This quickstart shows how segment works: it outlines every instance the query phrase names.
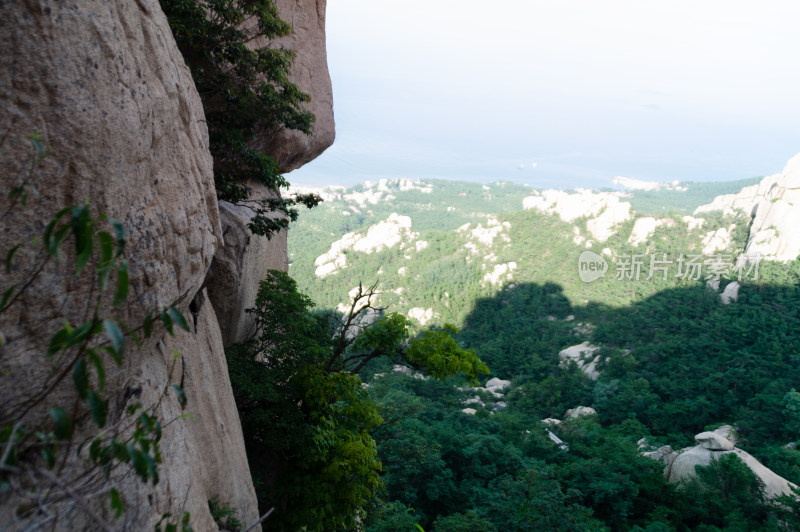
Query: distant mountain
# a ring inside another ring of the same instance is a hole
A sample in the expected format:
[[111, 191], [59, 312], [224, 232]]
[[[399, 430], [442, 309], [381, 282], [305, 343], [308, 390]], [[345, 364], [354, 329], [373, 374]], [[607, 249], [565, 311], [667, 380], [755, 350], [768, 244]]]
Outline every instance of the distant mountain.
[[[686, 189], [626, 192], [578, 190], [568, 192], [556, 190], [537, 191], [528, 187], [502, 182], [486, 184], [435, 180], [417, 181], [402, 179], [367, 183], [348, 189], [335, 188], [319, 191], [328, 198], [322, 205], [302, 215], [289, 234], [290, 272], [298, 282], [323, 308], [336, 308], [358, 283], [378, 283], [384, 290], [382, 303], [400, 311], [428, 317], [420, 325], [450, 321], [460, 326], [477, 298], [489, 296], [511, 283], [554, 282], [564, 287], [565, 294], [572, 302], [594, 301], [619, 305], [685, 281], [673, 272], [667, 281], [651, 279], [630, 292], [628, 274], [649, 275], [651, 253], [669, 253], [674, 261], [682, 254], [741, 253], [746, 243], [749, 218], [740, 212], [690, 214], [707, 196], [708, 189], [729, 190], [730, 184], [686, 184]], [[578, 259], [584, 250], [594, 250], [610, 267], [602, 279], [587, 284], [579, 278]], [[660, 216], [641, 216], [634, 206], [641, 193], [665, 207], [676, 193], [689, 201], [689, 205]], [[639, 254], [648, 262], [634, 265], [636, 272], [623, 271], [619, 258]]]
[[[800, 483], [800, 392], [800, 271], [798, 231], [800, 224], [800, 157], [775, 177], [724, 183], [685, 183], [655, 186], [624, 182], [633, 190], [539, 190], [507, 183], [480, 184], [429, 180], [383, 180], [347, 189], [318, 190], [327, 201], [302, 215], [289, 234], [290, 273], [321, 309], [342, 311], [359, 285], [378, 285], [380, 307], [407, 315], [420, 331], [452, 322], [461, 330], [456, 340], [486, 362], [492, 372], [481, 387], [471, 387], [456, 379], [443, 383], [389, 362], [368, 366], [360, 373], [366, 391], [387, 421], [374, 435], [387, 489], [366, 519], [367, 532], [423, 524], [426, 530], [645, 529], [649, 530], [796, 529], [800, 526], [800, 499], [775, 507], [768, 499]], [[775, 260], [752, 259], [755, 250]], [[559, 509], [561, 513], [545, 516], [542, 509]]]

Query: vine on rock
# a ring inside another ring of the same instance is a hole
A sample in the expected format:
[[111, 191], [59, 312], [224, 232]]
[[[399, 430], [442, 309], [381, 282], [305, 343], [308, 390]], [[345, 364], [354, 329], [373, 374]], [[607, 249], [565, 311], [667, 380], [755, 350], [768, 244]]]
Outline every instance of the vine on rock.
[[[130, 341], [140, 347], [143, 338], [150, 338], [158, 321], [173, 336], [176, 328], [190, 330], [182, 313], [172, 305], [149, 313], [141, 324], [132, 328], [119, 317], [128, 299], [129, 287], [128, 264], [124, 257], [126, 238], [123, 224], [104, 215], [92, 216], [89, 203], [61, 209], [48, 221], [41, 237], [28, 244], [17, 244], [5, 253], [3, 268], [6, 279], [16, 278], [20, 281], [1, 288], [0, 318], [6, 317], [17, 306], [26, 304], [24, 295], [37, 287], [50, 274], [95, 277], [85, 321], [76, 324], [66, 320], [47, 342], [44, 352], [26, 354], [26, 365], [20, 369], [5, 369], [4, 376], [14, 379], [22, 389], [4, 390], [5, 399], [0, 406], [0, 505], [13, 504], [15, 518], [27, 528], [56, 522], [74, 507], [84, 514], [94, 529], [112, 530], [97, 497], [105, 498], [115, 520], [124, 512], [123, 498], [110, 476], [120, 466], [128, 466], [143, 483], [159, 483], [158, 465], [163, 461], [159, 446], [164, 426], [157, 413], [164, 398], [172, 393], [183, 407], [187, 399], [180, 386], [169, 384], [179, 353], [175, 352], [166, 384], [155, 403], [146, 406], [136, 402], [120, 413], [110, 412], [106, 377], [109, 362], [121, 367]], [[34, 174], [49, 154], [38, 134], [31, 137], [34, 152], [31, 165], [8, 195], [8, 204], [2, 215], [3, 224], [11, 222], [16, 208], [33, 208], [28, 201], [39, 197]], [[7, 364], [17, 339], [0, 337], [0, 352]], [[30, 364], [41, 378], [31, 382], [24, 377]], [[63, 394], [71, 381], [73, 394]], [[184, 530], [188, 530], [188, 513], [184, 517]], [[29, 260], [16, 260], [24, 253]]]

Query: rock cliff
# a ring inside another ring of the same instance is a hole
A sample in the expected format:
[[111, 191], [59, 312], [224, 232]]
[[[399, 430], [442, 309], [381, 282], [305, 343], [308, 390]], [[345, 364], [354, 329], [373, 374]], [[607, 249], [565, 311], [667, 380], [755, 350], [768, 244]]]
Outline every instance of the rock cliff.
[[[132, 402], [158, 406], [157, 414], [164, 424], [159, 484], [143, 484], [121, 469], [111, 474], [127, 508], [114, 529], [151, 530], [163, 514], [189, 512], [194, 530], [215, 530], [207, 502], [215, 496], [235, 510], [240, 521], [250, 524], [259, 517], [223, 350], [223, 335], [207, 291], [219, 290], [209, 272], [214, 255], [227, 251], [236, 257], [224, 289], [234, 293], [225, 306], [226, 342], [239, 337], [240, 319], [264, 271], [270, 267], [286, 269], [285, 234], [252, 249], [252, 235], [240, 234], [248, 218], [226, 204], [221, 222], [214, 184], [202, 104], [157, 0], [87, 0], [77, 3], [20, 0], [0, 3], [0, 167], [5, 195], [31, 162], [29, 135], [38, 130], [51, 153], [34, 177], [41, 199], [2, 217], [0, 248], [4, 256], [13, 245], [35, 241], [50, 216], [64, 206], [88, 203], [94, 216], [103, 213], [123, 222], [128, 233], [124, 257], [129, 261], [130, 294], [121, 318], [134, 325], [142, 322], [147, 311], [174, 303], [189, 319], [191, 331], [169, 336], [160, 329], [138, 350], [128, 347], [122, 368], [109, 368], [105, 393], [109, 400], [109, 418], [118, 419]], [[53, 264], [12, 308], [0, 314], [0, 384], [3, 405], [22, 403], [34, 392], [50, 336], [66, 319], [80, 324], [92, 295], [92, 278], [66, 276]], [[319, 154], [334, 140], [330, 88], [324, 52], [324, 1], [279, 2], [282, 15], [298, 26], [282, 45], [300, 46], [295, 76], [302, 89], [312, 93], [312, 109], [318, 116], [315, 136], [308, 140], [281, 133], [270, 141], [285, 169], [297, 167]], [[18, 253], [16, 270], [1, 274], [2, 288], [25, 279], [36, 257], [31, 244]], [[62, 530], [86, 523], [72, 503], [49, 508]], [[170, 382], [181, 384], [189, 401], [184, 410], [174, 394], [159, 395]], [[109, 521], [106, 491], [89, 502]], [[12, 509], [0, 506], [0, 522], [14, 529]], [[28, 413], [26, 424], [46, 416], [45, 405]], [[55, 393], [69, 399], [70, 385]], [[172, 354], [176, 350], [183, 354], [176, 362]]]
[[[283, 172], [289, 172], [314, 159], [333, 143], [335, 136], [331, 79], [328, 72], [325, 36], [325, 17], [327, 0], [277, 0], [276, 4], [282, 19], [292, 26], [290, 34], [273, 41], [258, 37], [251, 43], [254, 48], [275, 47], [291, 49], [296, 53], [289, 79], [311, 98], [304, 107], [316, 116], [311, 136], [298, 131], [283, 129], [277, 131], [263, 130], [256, 134], [255, 146], [271, 155], [279, 164]], [[269, 239], [254, 234], [246, 227], [253, 215], [249, 209], [222, 201], [219, 206], [225, 244], [216, 255], [209, 274], [209, 296], [217, 313], [225, 346], [247, 340], [252, 332], [251, 320], [244, 310], [253, 306], [259, 283], [268, 269], [288, 270], [287, 236], [285, 231], [280, 231]], [[276, 193], [256, 184], [251, 184], [253, 200], [271, 196]]]
[[289, 23], [293, 29], [287, 36], [271, 41], [257, 39], [252, 43], [255, 48], [274, 47], [292, 50], [297, 53], [289, 79], [310, 96], [310, 101], [306, 106], [316, 117], [312, 135], [307, 135], [293, 130], [265, 131], [258, 137], [258, 147], [272, 155], [285, 173], [289, 172], [314, 159], [334, 142], [335, 133], [332, 98], [332, 88], [328, 70], [325, 35], [325, 17], [327, 0], [275, 0], [282, 19]]
[[726, 213], [742, 211], [751, 216], [752, 220], [746, 251], [747, 256], [760, 255], [770, 260], [788, 261], [796, 259], [800, 253], [800, 233], [796, 230], [800, 225], [800, 153], [789, 161], [781, 173], [766, 177], [758, 184], [743, 188], [739, 193], [719, 196], [710, 203], [697, 208], [694, 214], [713, 211], [722, 211]]

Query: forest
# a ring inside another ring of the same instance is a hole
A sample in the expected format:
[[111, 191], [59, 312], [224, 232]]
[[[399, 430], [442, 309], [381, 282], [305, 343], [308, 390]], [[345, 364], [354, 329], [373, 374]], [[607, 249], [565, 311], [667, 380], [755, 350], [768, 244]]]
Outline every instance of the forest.
[[[567, 224], [558, 217], [519, 209], [525, 190], [516, 185], [439, 183], [428, 193], [391, 191], [398, 199], [357, 207], [361, 215], [342, 216], [347, 200], [335, 199], [302, 216], [290, 234], [291, 270], [300, 290], [312, 295], [321, 314], [343, 308], [348, 292], [360, 282], [378, 282], [382, 315], [424, 306], [433, 309], [430, 322], [414, 322], [418, 333], [452, 323], [460, 329], [455, 338], [461, 348], [473, 351], [490, 369], [478, 388], [456, 375], [443, 381], [400, 369], [391, 359], [375, 359], [358, 372], [382, 421], [371, 432], [381, 466], [379, 486], [365, 508], [366, 530], [516, 530], [793, 530], [800, 526], [798, 498], [770, 499], [752, 471], [733, 454], [697, 470], [695, 479], [675, 484], [664, 479], [664, 464], [643, 456], [641, 446], [681, 449], [695, 446], [694, 435], [726, 424], [735, 427], [738, 447], [790, 482], [800, 483], [800, 451], [795, 449], [800, 423], [799, 320], [800, 264], [761, 262], [756, 279], [742, 279], [737, 302], [725, 305], [704, 278], [615, 279], [613, 264], [604, 278], [589, 284], [578, 280], [576, 260], [583, 247], [574, 242], [575, 226], [585, 235], [586, 219]], [[732, 237], [724, 253], [739, 254], [747, 242], [747, 218], [710, 213], [700, 233], [679, 222], [658, 227], [642, 248], [628, 240], [634, 220], [625, 223], [602, 245], [615, 251], [609, 260], [635, 253], [659, 254], [702, 253], [705, 230], [730, 227]], [[369, 253], [347, 252], [347, 266], [322, 278], [314, 275], [313, 261], [347, 231], [363, 232], [393, 211], [412, 218], [410, 241], [425, 240], [427, 247], [392, 247]], [[597, 378], [588, 377], [575, 362], [565, 363], [558, 353], [585, 341], [597, 346]], [[498, 238], [472, 254], [463, 225], [489, 227], [495, 217], [507, 239]], [[481, 281], [492, 263], [516, 263], [512, 278], [498, 284]], [[578, 406], [592, 407], [598, 414], [569, 419], [565, 412]], [[497, 378], [510, 382], [499, 394], [486, 383]], [[680, 220], [681, 212], [671, 211], [672, 220]]]

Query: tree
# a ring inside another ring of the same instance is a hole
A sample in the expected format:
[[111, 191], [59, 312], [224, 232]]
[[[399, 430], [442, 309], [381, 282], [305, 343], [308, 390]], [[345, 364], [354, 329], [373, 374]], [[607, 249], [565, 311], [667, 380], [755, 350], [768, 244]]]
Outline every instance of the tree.
[[[291, 26], [281, 20], [273, 0], [159, 0], [179, 48], [191, 72], [202, 101], [209, 132], [209, 148], [214, 161], [215, 184], [219, 199], [248, 206], [255, 214], [248, 226], [252, 232], [269, 237], [297, 218], [296, 204], [312, 207], [321, 201], [317, 195], [299, 195], [293, 198], [250, 199], [251, 190], [247, 183], [251, 181], [259, 182], [276, 191], [289, 186], [274, 158], [254, 147], [253, 137], [256, 129], [269, 132], [285, 128], [311, 133], [314, 115], [302, 109], [302, 104], [309, 101], [309, 97], [287, 78], [295, 55], [291, 50], [273, 48], [251, 49], [251, 41], [261, 36], [271, 39], [289, 34]], [[284, 216], [268, 216], [276, 211]]]
[[276, 518], [267, 520], [265, 526], [278, 530], [353, 528], [380, 484], [379, 472], [381, 468], [371, 431], [380, 426], [382, 420], [356, 372], [371, 360], [386, 356], [394, 362], [427, 372], [438, 379], [461, 373], [474, 382], [489, 370], [473, 352], [460, 349], [453, 338], [453, 328], [429, 331], [412, 338], [409, 321], [397, 313], [369, 320], [364, 317], [381, 311], [373, 305], [376, 290], [360, 288], [348, 312], [336, 317], [313, 314], [311, 299], [298, 292], [294, 281], [284, 272], [270, 270], [260, 286], [255, 305], [250, 311], [255, 320], [256, 334], [250, 342], [232, 347], [226, 352], [232, 384], [242, 423], [246, 446], [262, 514], [274, 505]]

